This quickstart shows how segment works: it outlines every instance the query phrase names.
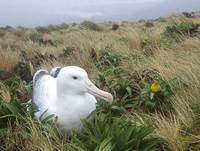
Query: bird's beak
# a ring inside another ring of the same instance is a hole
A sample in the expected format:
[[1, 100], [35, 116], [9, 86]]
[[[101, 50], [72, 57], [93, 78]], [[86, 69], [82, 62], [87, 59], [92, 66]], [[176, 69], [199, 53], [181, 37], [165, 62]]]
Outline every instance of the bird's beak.
[[86, 83], [87, 85], [87, 89], [88, 93], [89, 93], [106, 101], [110, 103], [112, 103], [113, 99], [113, 96], [109, 93], [98, 88], [88, 79]]

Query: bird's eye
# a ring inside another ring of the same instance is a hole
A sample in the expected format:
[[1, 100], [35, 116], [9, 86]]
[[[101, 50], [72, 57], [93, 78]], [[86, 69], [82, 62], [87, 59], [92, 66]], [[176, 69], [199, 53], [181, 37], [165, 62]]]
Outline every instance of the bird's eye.
[[75, 80], [79, 78], [77, 76], [73, 76], [71, 77]]

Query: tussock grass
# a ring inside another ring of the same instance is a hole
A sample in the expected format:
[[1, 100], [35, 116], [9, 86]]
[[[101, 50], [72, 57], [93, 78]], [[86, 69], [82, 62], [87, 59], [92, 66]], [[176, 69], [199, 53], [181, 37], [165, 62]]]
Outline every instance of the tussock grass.
[[17, 52], [5, 51], [0, 51], [0, 70], [2, 70], [8, 72], [12, 72], [15, 67], [19, 61], [19, 54]]
[[153, 121], [155, 125], [156, 129], [155, 131], [155, 135], [165, 140], [169, 146], [170, 149], [176, 151], [183, 151], [184, 149], [184, 144], [181, 139], [181, 131], [180, 133], [181, 127], [181, 123], [172, 115], [171, 119], [166, 119], [165, 117], [161, 116], [155, 116], [154, 114], [154, 121]]
[[26, 118], [21, 121], [17, 121], [13, 124], [16, 126], [10, 125], [10, 129], [7, 131], [7, 135], [4, 146], [2, 149], [8, 151], [16, 150], [29, 151], [44, 151], [46, 150], [51, 151], [58, 150], [62, 151], [65, 147], [64, 143], [57, 133], [56, 134], [55, 126], [47, 130], [43, 127], [39, 121], [35, 120], [34, 121], [31, 117], [27, 116]]
[[11, 100], [11, 97], [9, 89], [3, 82], [0, 82], [0, 97], [3, 101], [8, 102], [12, 101]]

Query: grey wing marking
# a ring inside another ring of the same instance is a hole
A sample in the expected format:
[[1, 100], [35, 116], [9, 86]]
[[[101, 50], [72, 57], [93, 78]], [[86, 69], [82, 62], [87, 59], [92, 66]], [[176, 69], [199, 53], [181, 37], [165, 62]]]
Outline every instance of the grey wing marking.
[[52, 69], [50, 73], [51, 76], [55, 78], [57, 78], [57, 77], [59, 73], [62, 68], [60, 67], [56, 67]]

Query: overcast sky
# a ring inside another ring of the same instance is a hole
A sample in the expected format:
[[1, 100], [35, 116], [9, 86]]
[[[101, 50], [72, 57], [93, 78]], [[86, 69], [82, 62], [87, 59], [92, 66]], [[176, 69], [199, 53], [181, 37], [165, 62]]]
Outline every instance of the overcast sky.
[[53, 24], [67, 23], [78, 22], [85, 20], [90, 20], [98, 22], [111, 21], [120, 21], [156, 18], [160, 16], [165, 16], [170, 14], [179, 12], [184, 11], [200, 11], [200, 0], [0, 0], [0, 26], [10, 25], [13, 26], [33, 26]]

